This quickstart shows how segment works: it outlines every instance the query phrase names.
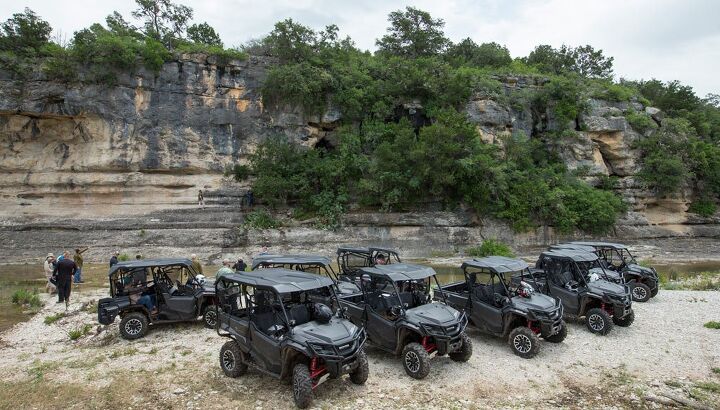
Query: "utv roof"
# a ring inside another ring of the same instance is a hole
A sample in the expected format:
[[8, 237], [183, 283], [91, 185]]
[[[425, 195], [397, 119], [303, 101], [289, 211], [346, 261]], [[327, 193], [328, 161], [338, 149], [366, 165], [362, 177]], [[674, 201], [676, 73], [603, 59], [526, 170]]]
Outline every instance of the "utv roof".
[[339, 255], [347, 252], [354, 253], [369, 254], [375, 251], [381, 252], [385, 252], [397, 254], [399, 253], [395, 249], [382, 247], [366, 247], [348, 246], [344, 246], [337, 249], [337, 254]]
[[593, 241], [576, 241], [571, 243], [573, 244], [591, 246], [597, 248], [602, 248], [623, 249], [627, 249], [627, 246], [623, 244], [607, 242]]
[[180, 265], [188, 267], [192, 264], [191, 260], [184, 258], [163, 258], [161, 259], [144, 259], [119, 262], [111, 267], [108, 275], [112, 275], [117, 271], [121, 269], [131, 269], [153, 267], [160, 267], [165, 266]]
[[567, 259], [572, 260], [578, 262], [588, 262], [597, 260], [599, 258], [596, 254], [588, 252], [575, 250], [571, 249], [553, 249], [555, 250], [544, 251], [539, 257], [547, 257], [559, 259]]
[[518, 259], [499, 256], [491, 256], [465, 261], [461, 266], [462, 269], [466, 269], [467, 267], [471, 267], [481, 269], [489, 269], [499, 273], [518, 272], [530, 267], [525, 261]]
[[230, 274], [221, 276], [221, 281], [230, 282], [234, 282], [264, 288], [269, 288], [274, 290], [279, 293], [286, 293], [310, 290], [334, 285], [332, 280], [325, 276], [321, 276], [304, 272], [279, 268], [271, 268], [254, 271], [245, 272], [238, 274]]
[[433, 268], [425, 266], [412, 264], [398, 263], [397, 264], [381, 265], [377, 265], [373, 267], [366, 267], [360, 268], [360, 272], [369, 275], [386, 277], [393, 281], [415, 280], [428, 278], [436, 274]]
[[331, 264], [332, 260], [327, 257], [319, 255], [260, 255], [252, 259], [252, 269], [264, 264], [267, 265], [283, 264], [304, 265], [322, 265], [327, 266]]
[[596, 252], [596, 248], [592, 246], [575, 243], [562, 243], [558, 244], [552, 245], [547, 249], [552, 250], [573, 250], [594, 253]]

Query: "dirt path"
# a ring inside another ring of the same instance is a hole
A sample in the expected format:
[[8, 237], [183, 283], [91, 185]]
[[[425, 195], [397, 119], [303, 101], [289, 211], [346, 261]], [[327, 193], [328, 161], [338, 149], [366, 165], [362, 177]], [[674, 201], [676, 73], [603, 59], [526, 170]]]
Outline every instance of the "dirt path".
[[[399, 360], [369, 348], [371, 374], [366, 386], [354, 386], [348, 380], [330, 381], [316, 391], [316, 408], [444, 408], [511, 407], [659, 407], [657, 403], [646, 400], [668, 401], [661, 394], [676, 396], [712, 407], [720, 403], [720, 368], [720, 331], [702, 327], [709, 320], [720, 321], [720, 292], [662, 291], [658, 297], [645, 304], [635, 304], [637, 321], [629, 328], [617, 328], [607, 337], [593, 336], [580, 324], [570, 324], [567, 340], [559, 345], [544, 343], [538, 356], [530, 361], [513, 355], [504, 341], [470, 331], [475, 353], [467, 364], [457, 364], [446, 358], [434, 359], [430, 376], [421, 382], [405, 376]], [[90, 291], [78, 295], [66, 316], [49, 325], [44, 323], [46, 317], [64, 311], [64, 307], [47, 300], [45, 308], [31, 320], [17, 325], [0, 336], [0, 408], [53, 408], [67, 402], [70, 408], [213, 408], [228, 407], [277, 409], [293, 407], [290, 386], [252, 371], [239, 379], [224, 378], [217, 362], [218, 350], [225, 339], [199, 324], [165, 326], [154, 329], [143, 339], [131, 343], [118, 337], [117, 323], [104, 328], [98, 326], [90, 303], [105, 295], [107, 291]], [[90, 325], [87, 334], [72, 342], [68, 332]]]

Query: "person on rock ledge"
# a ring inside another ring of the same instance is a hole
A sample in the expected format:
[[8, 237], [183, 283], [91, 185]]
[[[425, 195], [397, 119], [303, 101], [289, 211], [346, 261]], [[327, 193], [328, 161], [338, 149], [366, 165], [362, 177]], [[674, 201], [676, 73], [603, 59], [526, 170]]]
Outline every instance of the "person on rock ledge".
[[73, 283], [84, 283], [82, 277], [83, 259], [82, 254], [90, 248], [86, 247], [84, 248], [76, 248], [75, 253], [73, 258], [75, 263], [77, 266], [77, 270], [74, 276]]
[[200, 190], [198, 192], [198, 205], [199, 207], [204, 208], [205, 204], [203, 192], [204, 191]]
[[111, 267], [118, 263], [118, 257], [120, 253], [119, 251], [115, 251], [111, 258], [109, 263], [110, 267]]
[[47, 279], [46, 288], [47, 293], [52, 294], [56, 293], [56, 287], [50, 280], [53, 275], [53, 270], [54, 272], [56, 262], [55, 261], [55, 257], [53, 253], [48, 253], [45, 261], [43, 267], [46, 279]]

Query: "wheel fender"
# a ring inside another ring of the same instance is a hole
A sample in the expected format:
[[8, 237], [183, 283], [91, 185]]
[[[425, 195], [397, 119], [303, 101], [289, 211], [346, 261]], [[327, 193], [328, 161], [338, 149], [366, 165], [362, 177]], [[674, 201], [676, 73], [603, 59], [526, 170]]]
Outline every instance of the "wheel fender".
[[309, 358], [307, 354], [290, 346], [286, 346], [288, 347], [283, 348], [281, 355], [282, 359], [282, 368], [280, 376], [281, 380], [291, 376], [293, 371], [294, 366], [298, 363], [304, 363], [309, 362]]
[[396, 355], [400, 354], [407, 343], [409, 339], [416, 339], [420, 340], [422, 337], [421, 332], [417, 329], [413, 328], [409, 326], [403, 326], [398, 329], [397, 334], [397, 342], [395, 352]]

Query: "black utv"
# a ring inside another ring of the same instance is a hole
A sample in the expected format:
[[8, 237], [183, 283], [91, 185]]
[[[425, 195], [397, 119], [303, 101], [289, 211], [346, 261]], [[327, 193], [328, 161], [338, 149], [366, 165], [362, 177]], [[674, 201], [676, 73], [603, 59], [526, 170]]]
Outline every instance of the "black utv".
[[439, 285], [432, 268], [408, 264], [398, 263], [396, 264], [361, 268], [358, 272], [361, 279], [361, 294], [340, 296], [340, 302], [350, 319], [358, 326], [364, 326], [368, 333], [368, 337], [372, 344], [395, 355], [401, 355], [404, 368], [408, 375], [417, 379], [423, 379], [429, 374], [431, 357], [447, 355], [454, 361], [467, 362], [472, 354], [472, 342], [465, 333], [467, 319], [464, 314], [443, 303], [432, 302], [430, 291], [431, 285]]
[[606, 268], [623, 276], [625, 281], [630, 287], [633, 300], [639, 302], [646, 302], [651, 298], [656, 296], [659, 289], [659, 279], [656, 268], [640, 266], [625, 244], [602, 242], [571, 242], [573, 244], [593, 247], [600, 258], [604, 263]]
[[[538, 293], [534, 289], [539, 287], [530, 273], [528, 264], [521, 260], [498, 256], [492, 256], [464, 262], [461, 267], [466, 281], [440, 286], [435, 298], [443, 295], [449, 305], [459, 310], [464, 310], [472, 324], [485, 333], [504, 338], [508, 341], [515, 354], [524, 358], [531, 358], [539, 352], [539, 336], [552, 343], [561, 343], [567, 335], [567, 329], [563, 319], [563, 306], [558, 298]], [[513, 281], [513, 274], [517, 280]]]
[[541, 292], [559, 298], [563, 304], [565, 317], [576, 318], [585, 317], [587, 327], [591, 332], [601, 335], [605, 335], [611, 331], [613, 324], [623, 327], [630, 326], [634, 320], [634, 313], [629, 288], [625, 285], [619, 284], [609, 280], [596, 254], [581, 251], [566, 249], [543, 251], [536, 265], [540, 269], [533, 269], [532, 272]]
[[102, 324], [107, 325], [113, 322], [118, 315], [121, 319], [119, 329], [121, 336], [126, 339], [136, 339], [145, 335], [150, 325], [196, 320], [201, 316], [206, 327], [215, 328], [217, 316], [215, 308], [216, 300], [214, 287], [206, 286], [204, 276], [197, 274], [192, 267], [191, 261], [187, 259], [148, 259], [117, 263], [109, 270], [110, 298], [100, 299], [98, 303], [98, 321]]
[[292, 380], [294, 401], [298, 407], [305, 408], [311, 404], [314, 390], [329, 378], [334, 379], [348, 374], [353, 384], [364, 384], [369, 374], [368, 360], [363, 349], [367, 333], [344, 317], [341, 309], [336, 314], [326, 305], [320, 302], [335, 297], [334, 283], [328, 278], [303, 272], [283, 269], [264, 269], [262, 270], [222, 276], [215, 284], [219, 302], [217, 334], [231, 339], [222, 346], [219, 357], [222, 370], [228, 377], [238, 377], [246, 373], [249, 367], [279, 379]]
[[354, 277], [360, 268], [367, 267], [372, 267], [378, 265], [385, 265], [397, 263], [402, 263], [397, 251], [389, 248], [377, 247], [358, 247], [346, 246], [337, 249], [337, 263], [341, 274]]
[[357, 284], [353, 283], [349, 276], [342, 274], [338, 275], [332, 267], [332, 260], [328, 257], [313, 255], [261, 255], [253, 258], [252, 265], [252, 270], [267, 268], [281, 268], [309, 272], [328, 277], [335, 282], [337, 290], [339, 294], [351, 294], [360, 292]]

